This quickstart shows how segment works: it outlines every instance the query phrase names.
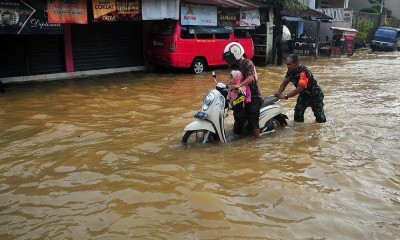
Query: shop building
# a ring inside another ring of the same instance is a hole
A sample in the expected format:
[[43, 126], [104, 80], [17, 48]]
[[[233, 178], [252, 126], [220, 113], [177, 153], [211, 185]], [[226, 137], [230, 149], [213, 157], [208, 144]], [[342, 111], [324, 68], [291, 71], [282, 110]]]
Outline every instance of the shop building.
[[[6, 0], [0, 2], [0, 79], [3, 83], [58, 79], [87, 75], [146, 70], [146, 53], [147, 37], [153, 21], [162, 21], [169, 18], [179, 20], [182, 7], [189, 4], [206, 5], [227, 9], [257, 9], [259, 15], [254, 16], [262, 23], [272, 22], [271, 8], [260, 1], [229, 0], [192, 0], [188, 1], [170, 0], [159, 1], [155, 0], [106, 1], [94, 0], [70, 1], [60, 1], [32, 0]], [[254, 26], [240, 26], [240, 21], [236, 27], [254, 29], [263, 24], [258, 24]], [[241, 16], [237, 16], [239, 22]]]

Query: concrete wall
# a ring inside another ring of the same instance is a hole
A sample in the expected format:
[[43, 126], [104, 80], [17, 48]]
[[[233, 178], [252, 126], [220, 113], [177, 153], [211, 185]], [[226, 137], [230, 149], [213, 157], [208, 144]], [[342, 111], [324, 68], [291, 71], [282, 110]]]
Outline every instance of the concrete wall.
[[[397, 18], [400, 18], [400, 1], [398, 0], [385, 0], [385, 7], [391, 10], [392, 11], [392, 15]], [[349, 8], [353, 9], [354, 10], [361, 10], [359, 9], [370, 7], [371, 5], [368, 0], [351, 0], [349, 3]]]
[[[320, 41], [325, 41], [327, 35], [330, 42], [332, 39], [333, 31], [329, 28], [334, 27], [338, 27], [351, 28], [351, 23], [347, 22], [339, 22], [327, 23], [321, 22], [320, 25], [320, 31], [318, 36], [320, 39]], [[308, 36], [312, 36], [313, 37], [317, 35], [317, 22], [311, 21], [306, 21], [308, 22], [304, 22], [304, 30], [307, 32]]]

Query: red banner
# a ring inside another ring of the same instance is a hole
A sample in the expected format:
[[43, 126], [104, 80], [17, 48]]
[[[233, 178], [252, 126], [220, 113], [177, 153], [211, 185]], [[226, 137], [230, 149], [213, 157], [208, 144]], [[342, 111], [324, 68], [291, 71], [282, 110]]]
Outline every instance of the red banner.
[[87, 0], [47, 0], [48, 20], [49, 23], [67, 23], [84, 24], [88, 24], [87, 9]]

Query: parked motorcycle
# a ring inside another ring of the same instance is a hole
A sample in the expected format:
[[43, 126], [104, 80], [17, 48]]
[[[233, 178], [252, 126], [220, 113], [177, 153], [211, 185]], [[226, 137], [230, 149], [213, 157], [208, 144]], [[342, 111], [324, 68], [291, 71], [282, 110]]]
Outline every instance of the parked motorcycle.
[[[217, 87], [212, 90], [204, 97], [203, 102], [202, 109], [193, 116], [197, 119], [186, 126], [184, 130], [185, 132], [181, 142], [183, 145], [187, 145], [193, 142], [202, 143], [213, 143], [219, 141], [223, 143], [227, 143], [225, 128], [225, 119], [228, 115], [228, 112], [231, 108], [230, 103], [227, 99], [228, 92], [228, 86], [225, 84], [217, 81], [215, 72], [213, 71], [212, 75]], [[282, 113], [283, 108], [278, 97], [272, 96], [268, 96], [263, 99], [263, 103], [260, 110], [260, 116], [259, 123], [261, 134], [262, 135], [272, 131], [278, 126], [283, 126], [287, 125], [286, 119], [289, 119], [286, 115]]]

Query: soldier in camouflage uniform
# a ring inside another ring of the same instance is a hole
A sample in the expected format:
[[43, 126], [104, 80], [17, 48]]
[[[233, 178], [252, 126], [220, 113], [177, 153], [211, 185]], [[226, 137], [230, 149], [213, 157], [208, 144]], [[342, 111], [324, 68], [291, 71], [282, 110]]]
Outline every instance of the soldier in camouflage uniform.
[[[299, 122], [304, 122], [304, 114], [307, 107], [311, 107], [317, 122], [322, 123], [326, 122], [326, 118], [323, 110], [324, 105], [323, 101], [324, 97], [323, 91], [314, 78], [310, 70], [306, 67], [300, 64], [299, 65], [299, 60], [297, 55], [292, 54], [287, 57], [286, 63], [288, 70], [281, 85], [280, 86], [278, 92], [274, 95], [282, 99], [287, 99], [295, 96], [299, 94], [296, 105], [294, 111], [294, 121]], [[289, 82], [292, 82], [296, 89], [286, 95], [282, 94]]]

